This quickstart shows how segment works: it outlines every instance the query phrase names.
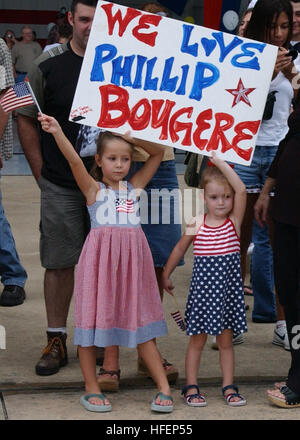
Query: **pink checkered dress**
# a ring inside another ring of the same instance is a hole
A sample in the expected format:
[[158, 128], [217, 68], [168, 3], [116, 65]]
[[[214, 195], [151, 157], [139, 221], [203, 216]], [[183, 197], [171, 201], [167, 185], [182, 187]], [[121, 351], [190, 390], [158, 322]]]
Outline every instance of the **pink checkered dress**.
[[103, 347], [113, 345], [135, 347], [139, 344], [166, 334], [167, 329], [153, 264], [152, 256], [145, 236], [140, 225], [137, 202], [133, 187], [128, 183], [127, 191], [117, 191], [107, 188], [100, 182], [100, 190], [95, 203], [88, 207], [91, 220], [91, 230], [83, 247], [77, 268], [74, 294], [75, 304], [75, 326], [74, 341], [75, 345]]

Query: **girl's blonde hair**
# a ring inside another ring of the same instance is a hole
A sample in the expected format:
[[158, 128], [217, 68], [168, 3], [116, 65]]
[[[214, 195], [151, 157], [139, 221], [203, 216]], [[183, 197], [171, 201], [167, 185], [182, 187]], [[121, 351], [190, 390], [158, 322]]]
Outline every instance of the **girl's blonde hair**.
[[232, 189], [233, 193], [234, 191], [228, 180], [216, 166], [208, 166], [203, 172], [200, 183], [200, 188], [205, 189], [206, 185], [211, 182], [217, 182], [221, 184], [227, 185]]
[[[105, 150], [106, 145], [109, 141], [118, 140], [122, 140], [130, 146], [131, 153], [131, 157], [133, 156], [134, 146], [133, 144], [124, 139], [119, 136], [112, 133], [108, 131], [104, 131], [99, 134], [97, 141], [97, 153], [99, 156], [101, 158]], [[95, 161], [91, 169], [90, 173], [93, 178], [97, 181], [101, 181], [103, 177], [102, 168], [97, 165], [96, 161]]]

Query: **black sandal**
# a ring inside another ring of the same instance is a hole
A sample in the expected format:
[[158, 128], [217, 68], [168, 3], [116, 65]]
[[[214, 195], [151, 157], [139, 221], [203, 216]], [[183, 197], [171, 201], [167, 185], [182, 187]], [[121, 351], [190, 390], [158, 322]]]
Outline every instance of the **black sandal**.
[[300, 407], [300, 395], [293, 392], [288, 386], [284, 386], [280, 388], [280, 393], [284, 395], [284, 399], [280, 397], [275, 396], [268, 394], [268, 397], [271, 402], [280, 407], [287, 408], [295, 408]]
[[[198, 385], [187, 385], [182, 388], [182, 390], [181, 394], [182, 394], [186, 404], [189, 406], [195, 407], [199, 407], [206, 406], [207, 404], [206, 400], [203, 394], [201, 393], [199, 388]], [[197, 393], [186, 395], [186, 394], [189, 389], [193, 389], [194, 387], [197, 391]], [[192, 399], [196, 399], [194, 398], [201, 399], [202, 399], [202, 402], [191, 402]]]
[[[228, 406], [232, 406], [234, 407], [238, 406], [242, 406], [246, 405], [246, 400], [238, 391], [238, 387], [232, 384], [230, 385], [228, 385], [222, 388], [222, 393], [225, 399]], [[225, 392], [230, 389], [232, 389], [236, 392], [226, 394], [225, 396]], [[237, 401], [232, 401], [232, 398], [235, 398], [233, 397], [237, 397], [241, 400]]]

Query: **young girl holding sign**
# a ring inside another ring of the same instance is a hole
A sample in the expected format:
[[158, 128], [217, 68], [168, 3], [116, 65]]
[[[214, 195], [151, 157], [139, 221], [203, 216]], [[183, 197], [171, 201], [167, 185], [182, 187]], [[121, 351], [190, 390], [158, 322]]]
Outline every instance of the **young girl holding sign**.
[[242, 333], [247, 331], [243, 290], [240, 267], [240, 252], [239, 234], [246, 203], [246, 190], [244, 185], [232, 168], [225, 162], [213, 154], [212, 161], [215, 166], [210, 166], [203, 172], [202, 183], [204, 190], [204, 198], [207, 209], [207, 214], [194, 218], [170, 255], [163, 272], [163, 283], [165, 290], [172, 295], [174, 287], [170, 279], [171, 274], [192, 243], [194, 244], [194, 263], [189, 295], [185, 314], [187, 333], [190, 337], [186, 358], [186, 386], [181, 391], [188, 406], [206, 406], [205, 398], [199, 389], [197, 381], [201, 354], [207, 339], [207, 334], [215, 335], [220, 354], [220, 363], [223, 375], [223, 385], [222, 392], [228, 405], [233, 406], [245, 405], [246, 401], [238, 392], [238, 388], [233, 384], [234, 368], [234, 355], [232, 343], [232, 335]]
[[91, 220], [91, 230], [85, 242], [78, 264], [74, 293], [75, 301], [75, 329], [74, 342], [78, 347], [81, 367], [85, 382], [86, 394], [79, 400], [87, 410], [100, 412], [111, 411], [111, 404], [101, 392], [96, 375], [95, 346], [101, 347], [119, 345], [138, 348], [139, 355], [144, 361], [151, 372], [159, 390], [152, 402], [151, 409], [160, 412], [172, 412], [173, 406], [169, 386], [154, 339], [167, 333], [167, 329], [165, 321], [150, 250], [138, 218], [138, 209], [137, 194], [134, 188], [143, 188], [153, 176], [162, 158], [162, 149], [148, 142], [141, 142], [149, 157], [143, 168], [134, 174], [128, 183], [122, 180], [128, 173], [132, 160], [133, 146], [130, 137], [123, 138], [107, 132], [101, 133], [98, 139], [93, 176], [89, 175], [82, 161], [66, 137], [57, 121], [52, 117], [44, 115], [39, 117], [43, 130], [53, 135], [58, 146], [68, 162], [78, 185], [85, 196]]

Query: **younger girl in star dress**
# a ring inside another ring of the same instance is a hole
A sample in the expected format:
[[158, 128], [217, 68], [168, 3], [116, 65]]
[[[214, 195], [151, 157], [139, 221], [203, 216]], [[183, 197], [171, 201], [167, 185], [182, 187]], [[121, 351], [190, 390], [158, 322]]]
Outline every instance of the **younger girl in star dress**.
[[137, 347], [139, 355], [145, 362], [157, 385], [158, 391], [152, 402], [151, 409], [160, 412], [172, 412], [173, 406], [168, 381], [158, 351], [153, 339], [165, 335], [167, 331], [150, 249], [139, 222], [137, 192], [149, 182], [160, 163], [163, 153], [161, 148], [148, 142], [139, 141], [139, 145], [150, 155], [144, 166], [132, 176], [129, 182], [122, 181], [128, 173], [132, 161], [133, 141], [128, 135], [121, 137], [105, 131], [99, 135], [95, 157], [94, 178], [88, 173], [80, 157], [64, 134], [58, 122], [52, 117], [44, 115], [39, 117], [43, 130], [53, 135], [59, 148], [67, 160], [79, 187], [85, 196], [91, 221], [91, 230], [84, 244], [78, 264], [74, 289], [75, 309], [75, 327], [74, 342], [78, 347], [80, 363], [85, 382], [85, 395], [81, 397], [80, 402], [87, 410], [100, 412], [112, 410], [108, 400], [101, 392], [96, 375], [96, 365], [95, 346], [102, 347], [117, 345]]
[[172, 273], [192, 242], [194, 246], [194, 260], [193, 271], [185, 315], [187, 333], [190, 337], [185, 363], [186, 373], [186, 386], [181, 390], [186, 403], [190, 406], [206, 406], [205, 396], [200, 392], [197, 379], [201, 355], [207, 339], [208, 334], [216, 336], [219, 352], [220, 365], [223, 377], [222, 392], [229, 406], [240, 406], [245, 404], [246, 400], [238, 392], [237, 387], [233, 384], [234, 372], [234, 353], [232, 343], [232, 334], [239, 334], [247, 331], [243, 290], [240, 266], [240, 251], [239, 236], [246, 203], [246, 190], [243, 183], [230, 165], [220, 159], [213, 153], [211, 160], [213, 166], [209, 166], [203, 173], [202, 185], [207, 214], [196, 217], [189, 224], [186, 231], [172, 251], [165, 267], [163, 277], [165, 290], [172, 295], [174, 287], [170, 279]]

